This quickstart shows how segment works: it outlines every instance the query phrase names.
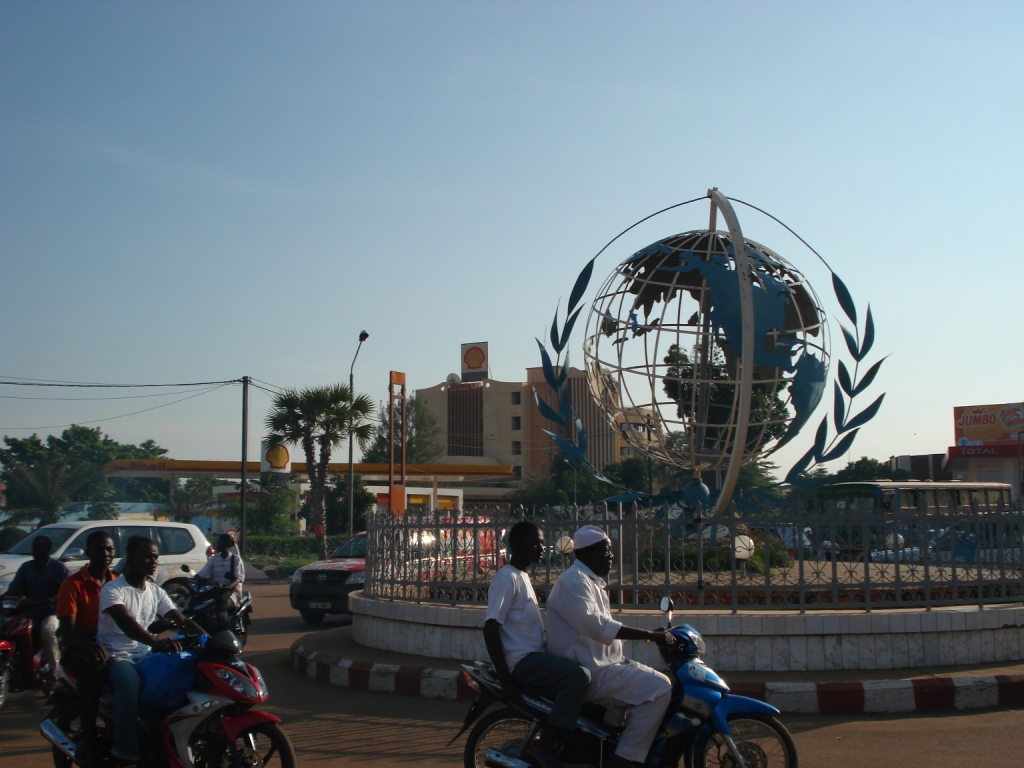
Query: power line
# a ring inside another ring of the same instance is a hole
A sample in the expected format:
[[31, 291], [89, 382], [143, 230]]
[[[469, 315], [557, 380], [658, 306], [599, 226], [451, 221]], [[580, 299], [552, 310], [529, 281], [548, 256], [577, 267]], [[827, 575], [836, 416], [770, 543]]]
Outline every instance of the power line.
[[[234, 384], [241, 383], [243, 379], [183, 383], [155, 384], [126, 384], [57, 382], [42, 380], [0, 380], [0, 385], [18, 386], [73, 388], [176, 388]], [[11, 379], [16, 379], [19, 377], [7, 377]]]
[[0, 395], [0, 399], [28, 400], [33, 401], [102, 401], [168, 397], [178, 394], [177, 392], [167, 392], [163, 393], [149, 394], [143, 395], [106, 397], [37, 397], [5, 395]]
[[77, 422], [73, 422], [69, 424], [23, 427], [0, 426], [0, 430], [30, 430], [55, 429], [87, 424], [91, 424], [109, 421], [127, 417], [170, 406], [208, 393], [222, 388], [230, 384], [237, 383], [234, 381], [229, 381], [213, 386], [198, 392], [168, 403], [165, 403], [137, 411], [99, 419]]
[[255, 381], [274, 389], [281, 391], [284, 391], [286, 388], [258, 379], [254, 377], [250, 377], [250, 382]]

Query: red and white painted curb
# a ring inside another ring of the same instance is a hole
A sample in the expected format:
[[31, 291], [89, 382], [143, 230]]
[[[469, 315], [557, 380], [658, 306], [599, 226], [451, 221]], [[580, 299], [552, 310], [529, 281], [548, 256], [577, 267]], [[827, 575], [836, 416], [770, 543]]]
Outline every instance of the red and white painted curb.
[[[929, 712], [1024, 706], [1024, 675], [995, 675], [991, 676], [937, 676], [905, 679], [807, 683], [778, 682], [772, 683], [737, 682], [730, 685], [731, 692], [768, 702], [784, 713], [840, 715], [846, 714]], [[320, 683], [355, 689], [441, 699], [474, 699], [477, 695], [464, 671], [405, 666], [333, 658], [325, 654], [306, 650], [297, 642], [291, 649], [293, 665], [296, 672]]]

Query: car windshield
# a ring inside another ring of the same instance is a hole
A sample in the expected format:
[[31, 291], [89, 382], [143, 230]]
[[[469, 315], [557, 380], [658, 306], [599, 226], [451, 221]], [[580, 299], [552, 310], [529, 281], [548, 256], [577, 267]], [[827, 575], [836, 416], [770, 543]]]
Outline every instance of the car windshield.
[[366, 558], [366, 536], [357, 536], [347, 542], [341, 547], [332, 553], [330, 557], [337, 558]]
[[77, 529], [71, 528], [47, 528], [39, 529], [24, 537], [4, 553], [14, 555], [32, 555], [32, 542], [40, 536], [45, 535], [50, 537], [52, 544], [52, 548], [51, 553], [57, 551]]

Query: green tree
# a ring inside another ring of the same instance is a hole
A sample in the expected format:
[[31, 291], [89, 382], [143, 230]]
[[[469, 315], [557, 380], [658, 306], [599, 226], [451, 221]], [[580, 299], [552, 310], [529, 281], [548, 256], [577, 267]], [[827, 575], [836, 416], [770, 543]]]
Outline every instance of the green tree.
[[60, 520], [63, 505], [73, 500], [78, 493], [89, 484], [93, 474], [91, 466], [72, 463], [65, 457], [58, 454], [37, 460], [30, 465], [8, 456], [3, 460], [8, 488], [8, 508], [12, 511], [8, 519], [17, 521], [38, 518], [40, 525], [52, 524]]
[[[257, 498], [248, 502], [246, 512], [246, 535], [292, 535], [298, 533], [298, 525], [294, 517], [297, 496], [297, 492], [289, 488], [290, 476], [273, 473], [262, 473], [258, 483], [249, 483], [249, 493], [258, 488]], [[240, 500], [232, 500], [221, 507], [217, 515], [241, 520], [241, 509]]]
[[863, 456], [854, 462], [849, 463], [834, 474], [828, 477], [827, 483], [858, 482], [882, 479], [887, 480], [909, 480], [910, 474], [907, 470], [892, 469], [888, 462], [883, 462]]
[[[169, 486], [165, 480], [153, 478], [104, 478], [102, 471], [104, 464], [117, 459], [153, 459], [165, 456], [167, 451], [151, 440], [135, 445], [119, 443], [103, 433], [101, 429], [75, 425], [64, 430], [60, 436], [49, 435], [43, 442], [36, 433], [27, 438], [4, 437], [6, 449], [0, 450], [0, 462], [4, 480], [8, 482], [9, 508], [27, 510], [35, 503], [28, 497], [35, 498], [36, 491], [28, 490], [23, 472], [20, 480], [14, 467], [19, 464], [33, 471], [45, 464], [64, 465], [76, 475], [88, 475], [85, 481], [70, 491], [69, 501], [95, 502], [100, 503], [116, 501], [133, 502], [167, 503]], [[23, 492], [30, 495], [23, 498]]]
[[346, 385], [337, 384], [332, 386], [284, 391], [274, 397], [271, 410], [265, 422], [270, 442], [274, 444], [288, 443], [301, 445], [305, 458], [310, 489], [309, 495], [310, 519], [321, 528], [318, 538], [319, 555], [322, 559], [327, 557], [327, 529], [324, 500], [328, 479], [328, 468], [332, 451], [345, 443], [351, 432], [362, 445], [371, 437], [373, 426], [369, 419], [375, 410], [372, 401], [365, 395], [356, 396]]
[[[731, 452], [731, 444], [723, 445], [732, 419], [735, 387], [732, 382], [737, 367], [716, 342], [713, 348], [706, 378], [712, 382], [708, 386], [708, 406], [703, 444], [698, 450], [703, 453]], [[761, 442], [781, 438], [786, 431], [787, 407], [781, 396], [784, 390], [775, 391], [775, 384], [758, 384], [755, 370], [751, 401], [750, 425], [747, 438], [747, 450], [751, 450]], [[695, 365], [678, 345], [672, 344], [663, 360], [667, 367], [662, 384], [665, 394], [677, 403], [677, 414], [680, 419], [696, 422], [699, 390], [694, 380], [697, 373]]]
[[[407, 399], [408, 423], [406, 438], [406, 459], [409, 464], [425, 464], [433, 462], [445, 454], [440, 438], [440, 428], [436, 418], [426, 405], [413, 395]], [[389, 412], [385, 403], [381, 403], [378, 409], [378, 417], [370, 444], [363, 452], [363, 461], [370, 463], [389, 463], [388, 450], [389, 446], [390, 424]], [[402, 418], [400, 412], [396, 420], [396, 443], [400, 438]]]
[[[348, 473], [333, 475], [325, 492], [325, 514], [329, 530], [336, 531], [347, 529], [348, 502]], [[356, 473], [353, 482], [354, 493], [353, 516], [353, 527], [356, 532], [365, 530], [367, 514], [376, 502], [376, 497], [366, 489], [363, 477]], [[302, 506], [298, 515], [310, 520], [311, 509], [307, 501]]]
[[173, 499], [170, 505], [170, 515], [176, 522], [190, 522], [193, 517], [210, 514], [210, 506], [214, 503], [213, 487], [223, 482], [208, 478], [190, 478], [175, 488]]

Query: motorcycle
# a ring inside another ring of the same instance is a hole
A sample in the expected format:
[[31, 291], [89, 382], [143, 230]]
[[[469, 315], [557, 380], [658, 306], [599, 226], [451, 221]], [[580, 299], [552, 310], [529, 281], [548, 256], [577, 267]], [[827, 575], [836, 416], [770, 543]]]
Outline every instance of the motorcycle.
[[[294, 750], [277, 717], [253, 707], [265, 703], [269, 697], [266, 685], [258, 669], [238, 658], [242, 650], [240, 641], [231, 633], [226, 631], [208, 638], [205, 648], [196, 636], [180, 640], [183, 649], [195, 651], [198, 657], [195, 679], [182, 704], [174, 710], [157, 710], [140, 705], [139, 736], [143, 755], [139, 764], [161, 768], [248, 768], [258, 766], [295, 767], [296, 761]], [[41, 723], [40, 732], [52, 747], [55, 768], [72, 768], [80, 735], [80, 728], [74, 675], [61, 666], [61, 679], [53, 699], [55, 704], [48, 718]], [[113, 690], [106, 688], [101, 693], [95, 755], [97, 766], [112, 764], [111, 749], [113, 745]]]
[[[217, 614], [220, 601], [218, 591], [225, 589], [219, 585], [205, 584], [196, 577], [191, 580], [189, 595], [182, 610], [184, 616], [194, 621], [209, 633], [214, 634], [222, 628]], [[237, 604], [233, 602], [229, 605], [227, 618], [228, 628], [240, 641], [243, 647], [247, 640], [247, 632], [251, 622], [252, 604], [253, 600], [251, 592], [243, 591]]]
[[[730, 693], [726, 682], [699, 659], [706, 649], [702, 636], [689, 625], [672, 629], [671, 603], [664, 597], [660, 609], [668, 614], [668, 630], [677, 640], [675, 648], [660, 648], [673, 685], [671, 702], [644, 764], [651, 768], [797, 768], [797, 753], [786, 727], [778, 720], [779, 710], [764, 702]], [[470, 686], [480, 692], [453, 742], [474, 724], [464, 751], [465, 768], [534, 768], [524, 749], [539, 733], [551, 709], [550, 701], [537, 693], [523, 692], [517, 701], [506, 697], [491, 664], [479, 661], [462, 667], [470, 677]], [[605, 709], [587, 702], [560, 759], [567, 763], [602, 766], [614, 752], [622, 729], [605, 722]], [[505, 706], [481, 716], [495, 703]]]
[[20, 615], [23, 601], [22, 597], [3, 597], [0, 618], [0, 708], [4, 705], [8, 692], [17, 692], [36, 688], [48, 694], [52, 687], [52, 667], [41, 647], [37, 647], [33, 635], [33, 619]]

